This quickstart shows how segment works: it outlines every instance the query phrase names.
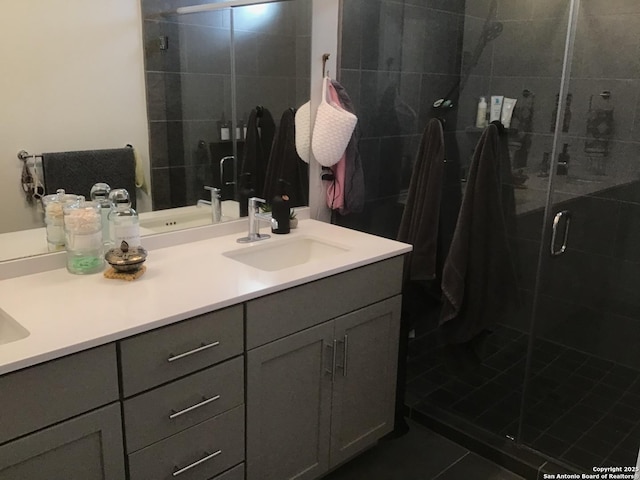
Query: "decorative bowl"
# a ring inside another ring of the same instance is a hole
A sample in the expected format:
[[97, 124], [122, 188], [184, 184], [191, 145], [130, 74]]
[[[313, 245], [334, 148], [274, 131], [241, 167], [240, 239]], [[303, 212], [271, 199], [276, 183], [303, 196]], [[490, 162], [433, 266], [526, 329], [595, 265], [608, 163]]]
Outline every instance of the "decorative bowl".
[[134, 272], [140, 269], [147, 257], [147, 251], [142, 246], [134, 247], [130, 247], [126, 241], [122, 241], [120, 248], [116, 247], [109, 250], [105, 255], [105, 260], [118, 272]]

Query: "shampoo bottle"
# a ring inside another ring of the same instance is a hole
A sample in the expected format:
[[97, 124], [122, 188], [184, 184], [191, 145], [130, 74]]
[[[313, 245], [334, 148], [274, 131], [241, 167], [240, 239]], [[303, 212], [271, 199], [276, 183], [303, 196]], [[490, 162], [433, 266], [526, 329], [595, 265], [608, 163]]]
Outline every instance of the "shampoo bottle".
[[114, 206], [108, 216], [110, 231], [110, 239], [115, 248], [119, 248], [123, 240], [126, 241], [129, 247], [136, 247], [140, 246], [139, 220], [137, 212], [132, 208], [129, 193], [124, 189], [111, 190], [109, 197]]
[[289, 197], [286, 192], [287, 182], [280, 178], [278, 182], [279, 185], [280, 193], [275, 196], [272, 201], [272, 222], [271, 229], [273, 234], [288, 234], [290, 231], [290, 206]]
[[492, 122], [501, 120], [501, 116], [503, 105], [504, 100], [504, 96], [492, 96], [491, 98], [490, 117], [489, 121]]
[[224, 112], [222, 112], [222, 118], [217, 122], [217, 126], [219, 135], [219, 139], [222, 141], [229, 141], [231, 138], [230, 131], [231, 133], [230, 126], [230, 122], [226, 121]]
[[487, 107], [488, 107], [485, 97], [480, 97], [480, 101], [479, 101], [477, 110], [476, 127], [479, 128], [485, 128], [486, 126]]

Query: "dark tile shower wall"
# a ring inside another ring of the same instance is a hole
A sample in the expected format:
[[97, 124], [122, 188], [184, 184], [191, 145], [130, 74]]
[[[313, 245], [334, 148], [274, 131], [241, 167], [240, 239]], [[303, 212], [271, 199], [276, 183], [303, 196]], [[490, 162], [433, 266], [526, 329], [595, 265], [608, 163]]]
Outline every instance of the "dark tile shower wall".
[[[474, 129], [478, 97], [499, 94], [523, 100], [523, 90], [529, 90], [535, 96], [528, 151], [518, 159], [524, 174], [529, 176], [525, 191], [516, 195], [528, 198], [527, 205], [518, 204], [519, 231], [517, 240], [523, 298], [533, 298], [537, 260], [541, 239], [547, 179], [539, 177], [544, 153], [552, 150], [555, 103], [560, 84], [569, 10], [568, 0], [523, 0], [516, 2], [499, 1], [495, 20], [504, 26], [501, 35], [486, 44], [475, 66], [470, 63], [488, 15], [490, 0], [462, 2], [412, 2], [344, 0], [341, 79], [356, 102], [362, 134], [361, 147], [365, 172], [367, 203], [364, 213], [336, 219], [340, 224], [394, 238], [403, 211], [402, 196], [409, 181], [422, 130], [432, 114], [432, 101], [445, 95], [462, 73], [471, 73], [462, 90], [457, 110], [447, 123], [448, 137], [455, 136], [463, 176], [479, 134]], [[571, 236], [571, 254], [565, 263], [550, 264], [542, 289], [539, 335], [640, 369], [640, 356], [632, 350], [615, 348], [619, 333], [632, 340], [640, 340], [639, 311], [634, 286], [640, 271], [636, 249], [640, 183], [628, 183], [638, 177], [637, 159], [640, 155], [640, 56], [640, 37], [634, 34], [640, 25], [640, 4], [631, 0], [616, 2], [605, 8], [600, 2], [583, 2], [579, 19], [570, 87], [571, 99], [570, 113], [563, 120], [567, 127], [559, 144], [568, 143], [571, 157], [569, 185], [557, 184], [556, 203], [574, 213]], [[593, 160], [586, 155], [587, 119], [590, 103], [593, 109], [603, 105], [614, 110], [613, 132], [609, 142], [609, 156], [604, 159], [604, 174], [598, 178], [591, 169]], [[524, 331], [529, 329], [529, 304], [509, 324]], [[415, 117], [398, 116], [399, 107], [416, 113]], [[597, 94], [609, 90], [612, 96], [606, 101]], [[579, 184], [601, 184], [586, 190]], [[601, 339], [599, 346], [587, 337]], [[517, 111], [513, 125], [520, 125]], [[574, 198], [586, 191], [589, 196]]]
[[[639, 369], [640, 356], [635, 349], [621, 348], [620, 341], [640, 342], [640, 308], [635, 287], [640, 275], [640, 265], [634, 244], [638, 239], [637, 223], [640, 195], [637, 161], [640, 154], [638, 104], [640, 89], [640, 38], [635, 33], [640, 25], [640, 3], [629, 1], [615, 2], [582, 2], [578, 23], [569, 90], [571, 95], [569, 113], [563, 118], [560, 145], [567, 144], [571, 158], [567, 175], [556, 177], [553, 213], [564, 209], [571, 210], [570, 250], [561, 260], [544, 262], [535, 334], [540, 337], [608, 360]], [[551, 152], [551, 129], [557, 93], [569, 2], [559, 0], [551, 2], [519, 2], [528, 5], [520, 15], [506, 15], [501, 3], [497, 15], [505, 25], [503, 35], [495, 40], [491, 92], [518, 97], [524, 88], [535, 93], [535, 108], [531, 147], [525, 172], [529, 175], [529, 193], [543, 197], [547, 182], [535, 182], [540, 171], [543, 152]], [[541, 209], [520, 214], [518, 242], [530, 246], [520, 251], [520, 264], [531, 264], [537, 255], [543, 218]], [[587, 145], [595, 138], [589, 127], [590, 109], [613, 109], [613, 122], [597, 125], [607, 144], [607, 156], [597, 159], [587, 152]], [[520, 52], [522, 58], [502, 68], [506, 48]], [[535, 75], [530, 75], [519, 61], [539, 67]], [[527, 295], [532, 295], [530, 283], [523, 285]], [[517, 39], [508, 33], [513, 30], [520, 32]], [[610, 97], [604, 98], [599, 94], [609, 91]], [[548, 245], [551, 238], [543, 238], [544, 246]]]
[[[487, 19], [491, 0], [457, 2], [344, 0], [341, 79], [356, 101], [363, 133], [361, 148], [365, 171], [368, 204], [364, 213], [337, 219], [339, 224], [395, 238], [402, 211], [402, 193], [407, 187], [423, 127], [432, 114], [432, 100], [443, 97], [459, 77], [470, 73], [452, 118], [447, 118], [448, 158], [456, 155], [463, 176], [480, 132], [473, 128], [479, 96], [502, 95], [514, 98], [523, 106], [525, 89], [534, 94], [533, 118], [527, 127], [521, 110], [514, 114], [515, 133], [510, 133], [511, 152], [527, 143], [512, 160], [527, 178], [525, 188], [517, 191], [518, 230], [513, 240], [519, 266], [522, 307], [501, 328], [483, 365], [471, 376], [461, 376], [444, 368], [433, 336], [414, 343], [407, 401], [413, 411], [435, 418], [444, 409], [492, 433], [515, 438], [520, 412], [532, 310], [538, 305], [530, 382], [521, 441], [563, 462], [585, 468], [602, 463], [615, 466], [635, 462], [640, 429], [637, 403], [640, 384], [640, 303], [638, 293], [640, 277], [640, 172], [638, 165], [640, 143], [640, 4], [636, 1], [582, 2], [573, 61], [570, 114], [561, 119], [560, 147], [569, 143], [569, 174], [555, 179], [554, 212], [567, 208], [573, 213], [568, 253], [556, 262], [548, 259], [550, 237], [541, 238], [549, 176], [542, 176], [544, 154], [551, 152], [554, 138], [556, 97], [559, 93], [570, 2], [566, 0], [499, 0], [495, 21], [504, 26], [501, 34], [486, 44], [475, 64], [472, 58]], [[596, 161], [586, 150], [594, 135], [587, 122], [591, 109], [613, 109], [613, 122], [598, 127], [614, 129], [604, 134], [608, 156]], [[416, 112], [417, 121], [407, 124], [385, 109], [385, 88], [397, 84], [398, 97]], [[544, 257], [539, 303], [533, 305], [541, 247]], [[608, 100], [598, 94], [611, 91]]]
[[[150, 140], [152, 197], [154, 210], [195, 204], [198, 199], [208, 197], [203, 185], [214, 185], [218, 180], [218, 158], [212, 158], [210, 144], [220, 141], [217, 126], [223, 115], [228, 122], [232, 117], [231, 16], [228, 10], [186, 15], [157, 15], [184, 6], [210, 2], [202, 0], [142, 0], [144, 45]], [[237, 108], [237, 120], [247, 119], [250, 111], [257, 105], [268, 107], [277, 122], [285, 108], [297, 107], [309, 99], [310, 0], [269, 5], [265, 15], [259, 16], [244, 8], [236, 9], [234, 14]], [[167, 49], [160, 48], [161, 38], [167, 38]], [[233, 152], [229, 143], [223, 150]]]
[[[404, 206], [402, 201], [408, 187], [422, 132], [432, 114], [430, 107], [433, 101], [445, 95], [459, 77], [461, 59], [460, 50], [464, 26], [464, 1], [428, 1], [344, 0], [343, 5], [342, 36], [340, 62], [340, 80], [356, 104], [362, 138], [360, 144], [366, 187], [366, 204], [363, 212], [335, 219], [339, 224], [392, 238], [396, 236]], [[447, 126], [448, 136], [455, 138], [455, 119]]]

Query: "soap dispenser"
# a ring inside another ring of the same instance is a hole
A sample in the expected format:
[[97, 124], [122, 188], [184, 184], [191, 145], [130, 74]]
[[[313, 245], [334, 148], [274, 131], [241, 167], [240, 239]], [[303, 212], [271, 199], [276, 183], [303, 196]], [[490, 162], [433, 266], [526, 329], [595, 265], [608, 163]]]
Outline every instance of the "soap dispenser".
[[252, 185], [251, 173], [247, 172], [240, 175], [240, 188], [238, 194], [239, 207], [240, 217], [248, 217], [248, 199], [255, 196], [255, 190]]
[[115, 189], [110, 192], [109, 198], [113, 203], [113, 207], [108, 216], [111, 243], [115, 246], [120, 246], [122, 241], [126, 241], [129, 247], [136, 247], [140, 246], [139, 218], [137, 213], [131, 206], [129, 194], [126, 189]]
[[273, 234], [288, 234], [290, 231], [290, 204], [289, 197], [286, 192], [287, 183], [284, 179], [279, 179], [278, 184], [280, 193], [275, 196], [272, 201], [272, 222], [271, 229]]

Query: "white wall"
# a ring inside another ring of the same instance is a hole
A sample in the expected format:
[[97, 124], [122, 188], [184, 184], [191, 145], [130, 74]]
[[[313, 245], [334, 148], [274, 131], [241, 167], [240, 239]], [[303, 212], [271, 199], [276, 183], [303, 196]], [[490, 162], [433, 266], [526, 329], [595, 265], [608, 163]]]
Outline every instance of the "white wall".
[[[10, 0], [6, 0], [0, 18], [0, 63], [2, 70], [0, 77], [0, 233], [43, 226], [41, 213], [25, 202], [20, 183], [21, 163], [15, 155], [23, 148], [30, 153], [124, 147], [128, 142], [135, 147], [149, 181], [149, 159], [143, 59], [141, 14], [138, 0]], [[149, 199], [139, 195], [139, 210], [147, 210], [150, 204]]]
[[[316, 111], [321, 99], [323, 73], [322, 70], [322, 57], [325, 52], [330, 54], [326, 67], [331, 76], [335, 77], [337, 70], [339, 24], [340, 0], [313, 0], [312, 27], [311, 66], [311, 95], [312, 129]], [[330, 221], [331, 212], [326, 203], [326, 186], [321, 179], [321, 166], [313, 157], [311, 152], [312, 161], [310, 163], [309, 173], [310, 177], [309, 202], [311, 213], [311, 218], [324, 221]]]

